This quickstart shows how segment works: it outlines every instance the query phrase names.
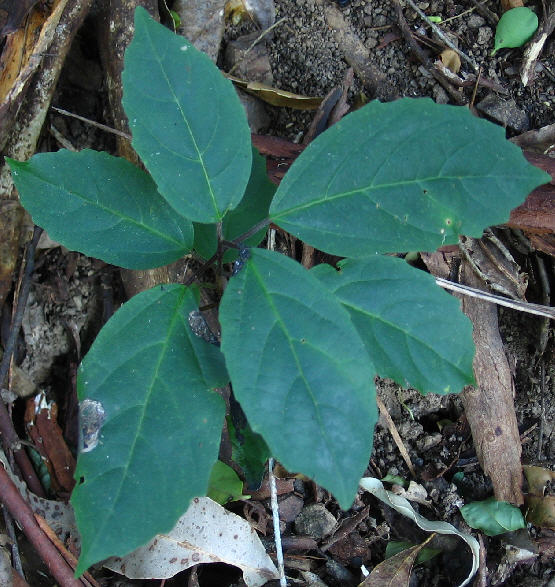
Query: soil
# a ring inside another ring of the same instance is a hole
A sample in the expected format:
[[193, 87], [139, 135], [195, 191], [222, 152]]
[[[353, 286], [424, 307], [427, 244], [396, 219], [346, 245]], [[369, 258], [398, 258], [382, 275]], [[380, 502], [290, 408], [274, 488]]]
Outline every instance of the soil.
[[[384, 76], [389, 97], [429, 97], [441, 103], [451, 103], [450, 96], [414, 56], [399, 31], [393, 4], [378, 0], [353, 0], [342, 7], [330, 0], [275, 0], [276, 20], [287, 17], [266, 40], [275, 87], [308, 96], [323, 96], [342, 83], [349, 64], [342, 46], [326, 20], [324, 8], [333, 4], [342, 16], [348, 29], [368, 51], [371, 65]], [[104, 320], [125, 300], [118, 272], [104, 264], [54, 246], [40, 251], [24, 323], [20, 365], [37, 387], [66, 407], [77, 357], [85, 354]], [[450, 522], [462, 530], [469, 530], [460, 514], [459, 505], [491, 496], [491, 483], [480, 468], [459, 396], [423, 396], [413, 390], [405, 390], [388, 380], [378, 380], [378, 391], [418, 472], [428, 505], [413, 504], [426, 518]], [[424, 13], [450, 19], [440, 27], [464, 53], [482, 67], [482, 76], [505, 89], [504, 95], [485, 87], [468, 86], [460, 91], [462, 102], [471, 103], [485, 116], [483, 102], [504, 106], [501, 110], [488, 106], [488, 116], [507, 128], [508, 137], [553, 123], [555, 96], [555, 41], [548, 42], [536, 67], [534, 84], [523, 88], [519, 74], [522, 49], [502, 50], [492, 59], [494, 24], [471, 0], [417, 2]], [[311, 504], [320, 503], [341, 523], [370, 506], [369, 512], [353, 530], [328, 549], [322, 550], [323, 538], [314, 538], [319, 546], [286, 550], [287, 573], [296, 585], [356, 585], [362, 580], [361, 565], [370, 570], [384, 559], [386, 545], [393, 539], [421, 543], [426, 534], [377, 500], [361, 493], [350, 512], [343, 512], [325, 491], [297, 478], [294, 492], [281, 495], [284, 538], [294, 542], [296, 516]], [[512, 310], [499, 310], [501, 334], [514, 371], [515, 404], [523, 450], [522, 463], [551, 467], [555, 450], [555, 417], [553, 335], [542, 319]], [[95, 8], [77, 38], [61, 79], [54, 105], [91, 119], [111, 125], [105, 84], [96, 39]], [[488, 569], [487, 585], [553, 585], [555, 574], [547, 556], [539, 554], [518, 563], [508, 562], [506, 545], [516, 540], [484, 537]], [[61, 145], [53, 132], [75, 147], [115, 151], [114, 137], [96, 128], [52, 111], [40, 149], [53, 151]], [[469, 556], [457, 541], [444, 540], [443, 554], [415, 568], [409, 585], [457, 585], [469, 569]], [[380, 479], [387, 475], [410, 479], [411, 475], [382, 419], [374, 434], [374, 447], [368, 473]], [[308, 131], [314, 112], [266, 106], [267, 124], [260, 132], [300, 142]], [[555, 271], [554, 259], [538, 252], [523, 253], [510, 249], [529, 278], [527, 301], [545, 303], [545, 284], [538, 278], [538, 263], [543, 263], [552, 284]], [[199, 571], [199, 585], [237, 585], [237, 574], [229, 567], [219, 565]], [[372, 87], [355, 77], [348, 94], [351, 105], [373, 98]], [[435, 35], [410, 7], [403, 10], [411, 29], [436, 41]], [[159, 585], [153, 581], [126, 581], [101, 569], [95, 573], [103, 585]], [[225, 29], [224, 45], [246, 33], [257, 31], [255, 24], [247, 23]], [[531, 538], [548, 543], [554, 539], [549, 530], [529, 527]], [[187, 572], [167, 581], [165, 585], [193, 585]], [[501, 14], [497, 1], [486, 1], [481, 5], [493, 14]], [[262, 516], [270, 517], [268, 499], [260, 498]], [[270, 521], [265, 539], [269, 551], [274, 550]], [[321, 583], [308, 581], [301, 568], [317, 574]], [[528, 3], [542, 17], [541, 2]], [[474, 71], [463, 61], [460, 76]], [[53, 584], [38, 578], [31, 585]], [[75, 435], [67, 443], [75, 450]], [[232, 504], [231, 508], [239, 513], [244, 508]], [[71, 416], [62, 410], [59, 420]]]

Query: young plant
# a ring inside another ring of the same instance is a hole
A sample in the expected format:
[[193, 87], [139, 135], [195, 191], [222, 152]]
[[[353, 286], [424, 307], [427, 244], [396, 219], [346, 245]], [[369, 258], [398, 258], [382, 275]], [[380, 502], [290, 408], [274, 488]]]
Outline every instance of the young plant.
[[[457, 241], [459, 233], [480, 237], [483, 227], [503, 221], [534, 187], [549, 180], [545, 173], [528, 164], [518, 148], [505, 140], [503, 129], [473, 117], [466, 109], [439, 105], [427, 99], [368, 104], [321, 135], [298, 157], [275, 193], [264, 174], [263, 159], [252, 155], [248, 123], [235, 91], [208, 58], [183, 39], [158, 24], [140, 7], [135, 16], [135, 36], [125, 55], [124, 100], [136, 150], [151, 175], [120, 159], [92, 151], [37, 154], [27, 162], [9, 161], [22, 204], [51, 237], [70, 248], [123, 267], [148, 268], [170, 263], [194, 249], [206, 258], [233, 239], [242, 252], [220, 302], [221, 349], [199, 336], [198, 285], [175, 284], [156, 287], [131, 298], [106, 324], [79, 368], [78, 396], [94, 423], [79, 457], [72, 500], [83, 542], [78, 572], [111, 555], [124, 555], [159, 533], [167, 532], [195, 496], [204, 495], [217, 457], [226, 406], [215, 389], [230, 382], [254, 432], [261, 434], [272, 454], [289, 470], [302, 472], [332, 492], [343, 509], [350, 507], [369, 459], [376, 416], [374, 378], [377, 374], [427, 393], [457, 392], [472, 381], [473, 347], [470, 322], [460, 313], [458, 301], [437, 287], [432, 277], [385, 253], [432, 249]], [[333, 255], [347, 257], [337, 269], [325, 264], [308, 271], [295, 261], [276, 252], [253, 248], [263, 237], [259, 230], [245, 245], [239, 242], [248, 228], [259, 229], [271, 221], [307, 243]]]

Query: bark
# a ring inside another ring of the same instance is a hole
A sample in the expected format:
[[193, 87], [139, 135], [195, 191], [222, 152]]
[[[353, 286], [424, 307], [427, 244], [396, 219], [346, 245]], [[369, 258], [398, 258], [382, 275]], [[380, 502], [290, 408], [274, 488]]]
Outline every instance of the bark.
[[[498, 327], [497, 309], [495, 305], [475, 298], [464, 297], [462, 301], [463, 310], [473, 323], [473, 337], [476, 347], [476, 354], [474, 360], [474, 372], [477, 386], [468, 386], [462, 395], [465, 412], [471, 428], [475, 449], [483, 470], [491, 478], [496, 499], [520, 505], [523, 501], [522, 489], [521, 446], [513, 400], [514, 390], [511, 370], [505, 354]], [[463, 260], [462, 277], [461, 282], [476, 288], [483, 289], [482, 281], [476, 276], [467, 262]]]

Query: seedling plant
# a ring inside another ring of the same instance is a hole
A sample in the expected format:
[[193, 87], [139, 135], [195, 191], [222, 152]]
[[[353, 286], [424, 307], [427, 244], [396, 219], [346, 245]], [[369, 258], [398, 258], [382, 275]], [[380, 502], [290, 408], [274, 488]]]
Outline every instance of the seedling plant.
[[[89, 150], [37, 154], [26, 162], [9, 161], [21, 201], [38, 225], [65, 246], [124, 268], [143, 269], [170, 264], [193, 250], [207, 260], [220, 250], [235, 265], [220, 302], [221, 348], [207, 334], [199, 308], [199, 284], [169, 284], [143, 291], [124, 304], [102, 329], [79, 369], [78, 390], [85, 430], [76, 473], [77, 485], [71, 497], [83, 543], [77, 573], [108, 556], [125, 554], [171, 528], [193, 497], [206, 494], [211, 472], [217, 460], [226, 405], [216, 389], [230, 383], [250, 425], [247, 436], [263, 456], [266, 449], [289, 470], [303, 473], [333, 493], [343, 509], [350, 507], [369, 459], [377, 414], [373, 377], [379, 375], [427, 393], [457, 392], [472, 381], [472, 330], [456, 299], [437, 287], [433, 278], [389, 253], [428, 250], [457, 241], [459, 233], [479, 237], [484, 227], [505, 221], [510, 211], [549, 176], [528, 164], [517, 147], [505, 141], [503, 130], [461, 108], [438, 105], [427, 99], [404, 99], [385, 104], [374, 102], [349, 115], [313, 141], [296, 160], [276, 190], [267, 180], [264, 161], [252, 148], [245, 114], [232, 86], [205, 55], [137, 9], [134, 38], [125, 55], [123, 100], [133, 137], [132, 143], [149, 173], [120, 158]], [[345, 258], [335, 267], [324, 264], [309, 270], [278, 252], [256, 248], [270, 222], [324, 252]]]

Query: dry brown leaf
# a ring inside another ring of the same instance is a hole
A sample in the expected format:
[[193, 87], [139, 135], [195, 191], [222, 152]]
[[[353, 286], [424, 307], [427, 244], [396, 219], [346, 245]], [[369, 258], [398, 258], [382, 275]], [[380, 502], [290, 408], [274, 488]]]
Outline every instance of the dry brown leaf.
[[432, 533], [425, 541], [420, 544], [404, 550], [378, 564], [372, 571], [370, 575], [358, 586], [360, 587], [408, 587], [410, 579], [412, 568], [420, 551], [436, 536]]
[[538, 496], [543, 496], [546, 485], [555, 480], [555, 471], [536, 466], [523, 466], [523, 470], [528, 484], [528, 493]]
[[457, 52], [452, 49], [445, 49], [439, 56], [444, 66], [452, 72], [456, 74], [460, 71], [461, 65], [461, 60]]
[[526, 516], [526, 521], [535, 525], [536, 526], [544, 528], [555, 529], [555, 496], [545, 496], [541, 497], [532, 495], [527, 495], [525, 498]]
[[313, 110], [317, 108], [322, 101], [322, 97], [309, 97], [296, 94], [269, 86], [260, 82], [250, 82], [231, 75], [226, 75], [226, 77], [243, 90], [274, 106], [305, 110]]
[[522, 0], [501, 0], [501, 8], [502, 12], [505, 12], [511, 9], [524, 6], [524, 4]]

